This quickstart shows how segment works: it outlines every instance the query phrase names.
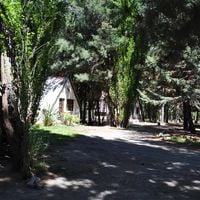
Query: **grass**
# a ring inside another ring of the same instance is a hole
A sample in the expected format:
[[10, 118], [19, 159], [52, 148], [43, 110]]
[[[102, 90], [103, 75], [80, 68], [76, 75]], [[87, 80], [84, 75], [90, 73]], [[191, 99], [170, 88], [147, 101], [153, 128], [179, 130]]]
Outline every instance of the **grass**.
[[177, 143], [182, 143], [183, 144], [187, 142], [187, 139], [186, 138], [181, 136], [177, 136], [173, 135], [174, 136], [171, 136], [170, 140]]
[[35, 136], [36, 137], [40, 137], [44, 143], [48, 142], [50, 144], [56, 144], [65, 142], [67, 140], [76, 138], [78, 135], [78, 134], [75, 128], [71, 126], [62, 125], [48, 126], [41, 126], [36, 125], [38, 126], [33, 126], [31, 130], [31, 134]]
[[62, 125], [48, 126], [49, 127], [38, 125], [34, 125], [31, 129], [29, 140], [29, 149], [30, 155], [32, 159], [32, 170], [35, 174], [40, 175], [38, 174], [43, 174], [47, 171], [47, 167], [46, 163], [41, 160], [41, 156], [50, 144], [51, 145], [60, 145], [70, 139], [70, 140], [75, 138], [79, 135], [78, 134], [75, 128], [71, 126]]
[[179, 144], [183, 144], [193, 146], [200, 147], [200, 138], [199, 136], [189, 135], [171, 135], [171, 136], [166, 138], [166, 140], [164, 137], [164, 140]]

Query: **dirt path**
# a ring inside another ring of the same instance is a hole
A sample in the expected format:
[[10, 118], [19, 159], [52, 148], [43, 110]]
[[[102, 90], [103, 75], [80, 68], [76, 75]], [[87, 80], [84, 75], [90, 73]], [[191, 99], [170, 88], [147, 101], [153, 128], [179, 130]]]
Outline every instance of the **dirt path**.
[[125, 130], [106, 127], [83, 127], [81, 135], [77, 139], [67, 142], [61, 146], [55, 146], [49, 150], [48, 155], [44, 158], [49, 165], [50, 177], [44, 181], [45, 187], [41, 190], [34, 190], [26, 187], [20, 182], [13, 181], [14, 177], [0, 177], [0, 199], [5, 200], [47, 200], [45, 199], [54, 200], [146, 200], [200, 200], [200, 152], [196, 149], [190, 149], [174, 145], [164, 144], [160, 141], [155, 139], [152, 134], [160, 131], [154, 127], [148, 126], [141, 127], [136, 125], [132, 130]]

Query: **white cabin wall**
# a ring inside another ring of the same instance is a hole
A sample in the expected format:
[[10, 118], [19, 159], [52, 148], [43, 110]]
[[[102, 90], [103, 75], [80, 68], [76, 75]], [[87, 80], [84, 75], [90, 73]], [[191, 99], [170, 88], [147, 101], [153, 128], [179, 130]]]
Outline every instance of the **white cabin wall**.
[[46, 82], [46, 88], [42, 97], [40, 105], [40, 108], [38, 120], [41, 121], [42, 119], [42, 110], [45, 109], [53, 108], [53, 112], [58, 113], [59, 111], [59, 99], [62, 98], [64, 99], [64, 112], [66, 112], [68, 111], [67, 106], [67, 99], [73, 99], [74, 103], [73, 107], [73, 111], [72, 114], [80, 115], [80, 111], [78, 102], [75, 95], [72, 87], [70, 81], [65, 78], [53, 77], [54, 78], [50, 77]]
[[[79, 105], [77, 99], [73, 90], [73, 88], [69, 80], [66, 84], [65, 90], [66, 94], [66, 99], [73, 99], [74, 101], [73, 110], [72, 114], [80, 116], [80, 110]], [[66, 111], [68, 111], [67, 108], [67, 101], [66, 104]]]

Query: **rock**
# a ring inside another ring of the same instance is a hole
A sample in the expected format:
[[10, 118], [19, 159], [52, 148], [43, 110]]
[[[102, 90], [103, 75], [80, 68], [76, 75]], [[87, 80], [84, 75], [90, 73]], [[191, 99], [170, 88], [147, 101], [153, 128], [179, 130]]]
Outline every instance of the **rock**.
[[163, 137], [171, 137], [171, 135], [167, 133], [163, 135], [165, 136]]
[[170, 137], [171, 135], [165, 131], [161, 132], [158, 134], [158, 137]]
[[164, 136], [163, 132], [160, 132], [158, 135], [158, 137], [163, 137]]
[[41, 181], [41, 179], [40, 178], [36, 176], [32, 176], [27, 183], [27, 187], [28, 185], [29, 187], [38, 189], [42, 188]]

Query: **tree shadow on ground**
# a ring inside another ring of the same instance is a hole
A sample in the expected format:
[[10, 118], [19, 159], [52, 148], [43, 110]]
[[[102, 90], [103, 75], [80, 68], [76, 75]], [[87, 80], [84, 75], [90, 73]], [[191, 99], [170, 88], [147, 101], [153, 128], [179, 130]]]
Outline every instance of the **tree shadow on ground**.
[[[23, 200], [42, 199], [57, 200], [61, 199], [80, 200], [134, 200], [160, 200], [158, 199], [167, 200], [176, 199], [187, 200], [195, 200], [199, 199], [200, 187], [200, 156], [199, 152], [185, 148], [179, 148], [162, 144], [158, 141], [144, 140], [109, 140], [99, 137], [82, 136], [70, 141], [66, 141], [63, 145], [53, 145], [43, 157], [49, 166], [49, 173], [44, 182], [46, 187], [41, 190], [32, 190], [20, 185], [10, 188], [9, 192], [0, 190], [0, 196], [4, 199], [18, 199]], [[138, 128], [137, 132], [144, 132]], [[0, 188], [5, 182], [0, 183]]]
[[164, 132], [174, 128], [177, 128], [177, 126], [171, 126], [165, 125], [167, 126], [150, 125], [134, 125], [136, 124], [132, 125], [129, 128], [129, 130], [133, 130], [140, 133], [145, 134], [145, 133], [148, 134], [156, 134]]

